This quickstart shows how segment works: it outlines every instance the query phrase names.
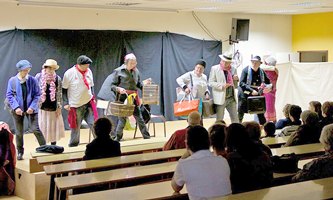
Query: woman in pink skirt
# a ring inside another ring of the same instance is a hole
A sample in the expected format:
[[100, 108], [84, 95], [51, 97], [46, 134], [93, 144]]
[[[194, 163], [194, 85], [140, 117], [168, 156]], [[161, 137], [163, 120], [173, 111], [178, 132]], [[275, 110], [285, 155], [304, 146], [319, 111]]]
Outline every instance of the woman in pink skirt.
[[62, 82], [60, 76], [57, 75], [55, 71], [59, 68], [56, 61], [52, 59], [47, 59], [43, 65], [40, 73], [36, 74], [36, 78], [39, 83], [41, 90], [41, 96], [39, 101], [38, 122], [40, 129], [43, 134], [45, 138], [46, 143], [51, 142], [52, 145], [55, 145], [57, 141], [61, 138], [65, 137], [64, 126], [63, 118], [61, 114], [62, 102], [61, 104], [62, 96]]
[[266, 121], [271, 121], [275, 123], [276, 121], [275, 99], [276, 91], [276, 85], [278, 77], [278, 70], [275, 66], [277, 61], [276, 60], [276, 59], [271, 56], [265, 59], [265, 65], [261, 65], [260, 67], [265, 71], [268, 76], [270, 80], [273, 85], [273, 89], [269, 93], [265, 93], [264, 95], [266, 99], [266, 111], [265, 115]]

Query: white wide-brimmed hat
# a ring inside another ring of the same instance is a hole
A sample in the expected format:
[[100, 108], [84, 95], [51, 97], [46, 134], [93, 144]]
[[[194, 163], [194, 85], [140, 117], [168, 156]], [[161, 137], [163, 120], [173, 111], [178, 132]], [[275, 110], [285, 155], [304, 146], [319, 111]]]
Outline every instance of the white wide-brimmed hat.
[[55, 68], [55, 70], [59, 69], [59, 65], [56, 63], [58, 62], [52, 59], [47, 59], [43, 65], [42, 68], [45, 68], [45, 66]]
[[225, 52], [223, 55], [219, 55], [219, 56], [221, 59], [222, 60], [226, 62], [232, 62], [232, 58], [233, 54], [229, 52]]

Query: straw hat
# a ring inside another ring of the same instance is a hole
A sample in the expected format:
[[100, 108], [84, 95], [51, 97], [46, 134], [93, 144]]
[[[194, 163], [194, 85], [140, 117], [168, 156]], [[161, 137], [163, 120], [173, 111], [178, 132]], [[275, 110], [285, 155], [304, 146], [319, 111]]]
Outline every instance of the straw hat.
[[45, 66], [50, 67], [56, 68], [55, 69], [55, 70], [59, 69], [59, 65], [56, 63], [58, 62], [52, 59], [47, 59], [43, 65], [42, 68], [45, 68]]
[[219, 55], [219, 56], [221, 59], [222, 60], [226, 62], [232, 62], [232, 58], [233, 54], [229, 52], [225, 52], [223, 55]]

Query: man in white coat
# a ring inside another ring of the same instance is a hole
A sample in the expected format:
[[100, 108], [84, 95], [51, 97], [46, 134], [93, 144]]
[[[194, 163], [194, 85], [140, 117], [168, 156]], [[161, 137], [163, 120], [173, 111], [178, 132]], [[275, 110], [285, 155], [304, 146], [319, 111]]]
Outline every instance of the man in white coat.
[[[209, 80], [209, 85], [212, 89], [213, 97], [214, 104], [216, 108], [216, 121], [223, 120], [224, 116], [224, 112], [225, 108], [228, 110], [230, 118], [232, 123], [238, 123], [239, 121], [237, 114], [237, 106], [236, 99], [235, 90], [233, 82], [234, 80], [238, 81], [239, 80], [237, 75], [236, 70], [231, 70], [232, 53], [226, 52], [222, 55], [219, 55], [221, 61], [219, 65], [212, 66], [210, 73]], [[233, 75], [231, 71], [235, 71]]]

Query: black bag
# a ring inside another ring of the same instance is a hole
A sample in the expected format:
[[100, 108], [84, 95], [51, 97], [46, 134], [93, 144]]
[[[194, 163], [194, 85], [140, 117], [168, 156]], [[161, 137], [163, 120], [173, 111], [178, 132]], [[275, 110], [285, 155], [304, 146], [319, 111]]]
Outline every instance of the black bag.
[[37, 148], [36, 149], [37, 152], [42, 153], [52, 153], [56, 154], [61, 153], [64, 151], [64, 148], [60, 146], [54, 145], [43, 145]]
[[273, 170], [274, 172], [283, 173], [293, 173], [298, 171], [299, 170], [298, 165], [299, 158], [297, 157], [295, 153], [290, 153], [292, 154], [284, 154], [281, 156], [275, 156], [271, 157], [271, 160], [273, 164]]
[[150, 105], [146, 104], [142, 105], [144, 104], [141, 104], [140, 109], [143, 119], [146, 124], [150, 121], [151, 117], [150, 108], [151, 110]]
[[264, 114], [266, 111], [266, 101], [264, 96], [249, 96], [247, 99], [247, 109], [249, 114]]
[[[15, 112], [13, 111], [11, 106], [9, 102], [8, 101], [7, 96], [4, 101], [4, 110], [7, 110], [11, 113]], [[16, 86], [14, 77], [10, 78], [13, 79], [13, 90], [14, 98], [16, 98]]]

